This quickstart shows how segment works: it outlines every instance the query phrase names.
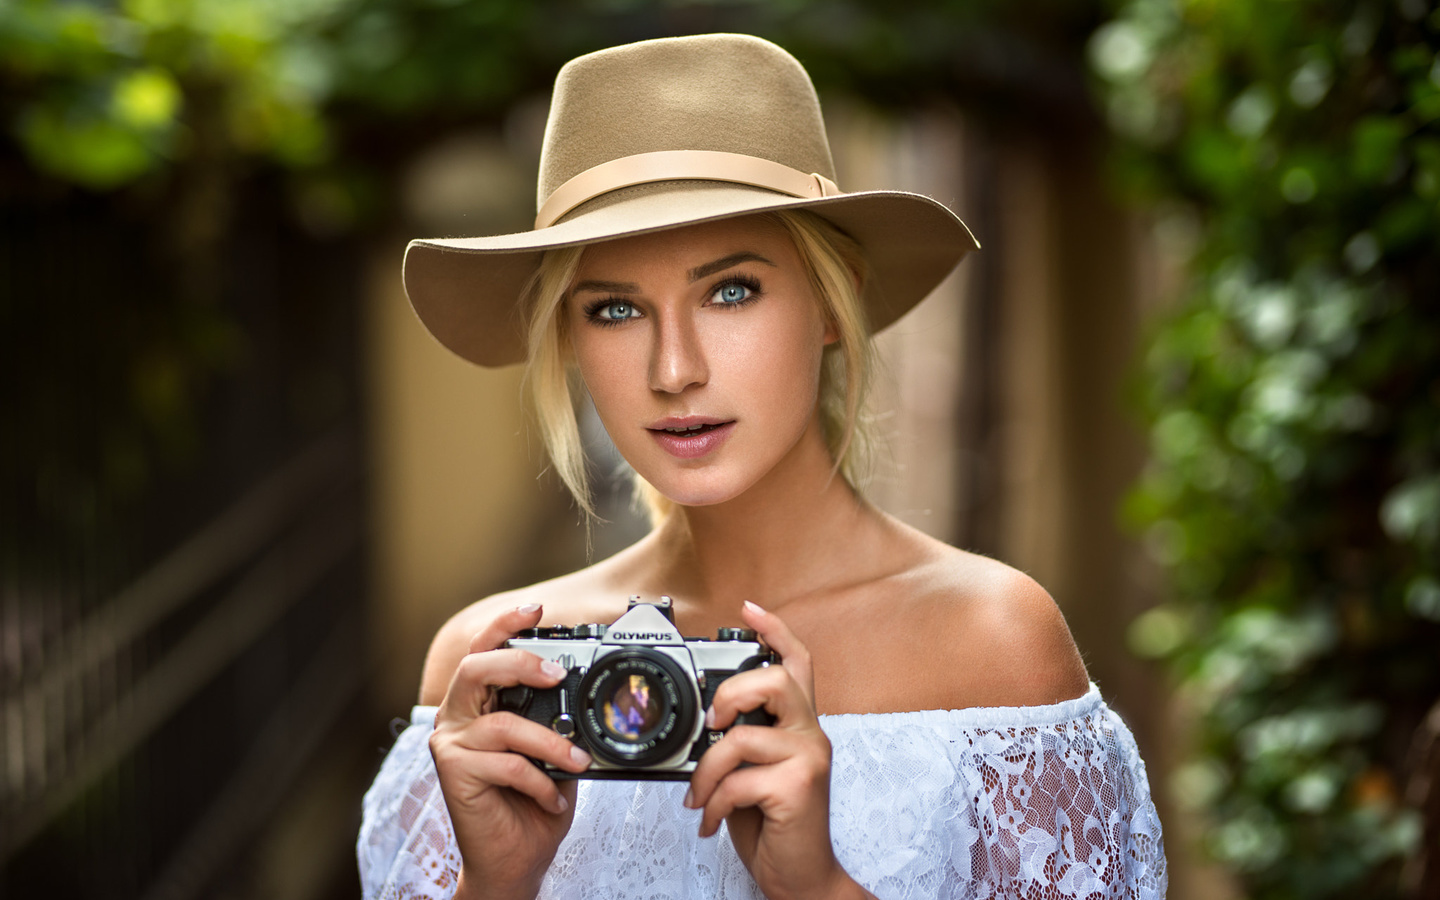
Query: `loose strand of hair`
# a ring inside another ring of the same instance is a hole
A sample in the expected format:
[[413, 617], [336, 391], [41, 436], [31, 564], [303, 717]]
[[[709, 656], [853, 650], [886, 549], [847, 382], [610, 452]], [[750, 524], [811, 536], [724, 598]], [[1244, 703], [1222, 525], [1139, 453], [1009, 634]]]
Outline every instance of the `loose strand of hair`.
[[587, 554], [589, 543], [589, 523], [596, 515], [588, 484], [583, 447], [575, 415], [570, 369], [565, 352], [564, 304], [565, 296], [578, 268], [583, 246], [547, 251], [535, 275], [527, 286], [526, 295], [531, 305], [527, 362], [524, 379], [530, 392], [542, 438], [557, 474], [583, 512], [587, 525]]

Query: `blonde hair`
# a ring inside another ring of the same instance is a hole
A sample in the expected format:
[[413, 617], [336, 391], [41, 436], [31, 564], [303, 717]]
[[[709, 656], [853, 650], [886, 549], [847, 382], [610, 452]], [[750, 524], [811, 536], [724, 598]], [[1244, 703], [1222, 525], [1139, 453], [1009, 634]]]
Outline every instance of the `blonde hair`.
[[[781, 210], [757, 214], [784, 227], [796, 249], [827, 322], [833, 326], [839, 338], [824, 348], [818, 403], [826, 443], [834, 462], [834, 470], [859, 492], [869, 477], [874, 440], [863, 410], [869, 387], [873, 350], [861, 294], [868, 272], [860, 245], [822, 217], [804, 210]], [[589, 518], [596, 517], [579, 429], [574, 412], [574, 389], [582, 386], [570, 356], [564, 303], [577, 273], [584, 246], [546, 251], [539, 267], [526, 286], [523, 298], [529, 309], [528, 350], [525, 375], [540, 431], [556, 472]], [[664, 520], [673, 509], [673, 503], [633, 471], [636, 504], [646, 509], [653, 526]]]

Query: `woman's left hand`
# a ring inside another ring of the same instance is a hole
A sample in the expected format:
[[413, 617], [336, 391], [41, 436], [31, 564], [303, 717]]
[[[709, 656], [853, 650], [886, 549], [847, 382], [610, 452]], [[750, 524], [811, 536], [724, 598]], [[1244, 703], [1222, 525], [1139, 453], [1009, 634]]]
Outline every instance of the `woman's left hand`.
[[706, 727], [725, 730], [741, 712], [764, 707], [776, 720], [773, 726], [738, 725], [705, 752], [691, 777], [686, 806], [704, 809], [699, 836], [713, 836], [724, 818], [737, 853], [767, 898], [775, 900], [810, 897], [869, 897], [847, 874], [834, 856], [829, 827], [831, 744], [819, 725], [814, 702], [814, 682], [809, 652], [777, 616], [747, 602], [741, 617], [782, 660], [781, 664], [738, 674], [726, 680], [717, 690]]

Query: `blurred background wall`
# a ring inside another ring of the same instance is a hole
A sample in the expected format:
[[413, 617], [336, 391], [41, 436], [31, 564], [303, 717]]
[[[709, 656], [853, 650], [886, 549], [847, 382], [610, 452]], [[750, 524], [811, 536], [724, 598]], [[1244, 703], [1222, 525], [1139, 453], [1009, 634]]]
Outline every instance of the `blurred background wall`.
[[[1440, 18], [1423, 3], [979, 2], [961, 3], [416, 0], [130, 0], [117, 4], [15, 0], [0, 8], [0, 319], [4, 335], [0, 612], [0, 897], [354, 897], [359, 800], [416, 693], [420, 663], [434, 629], [470, 600], [584, 565], [586, 530], [546, 465], [521, 401], [518, 370], [481, 371], [449, 355], [418, 325], [399, 284], [400, 258], [409, 237], [524, 231], [533, 216], [533, 182], [551, 78], [567, 58], [618, 42], [707, 31], [740, 30], [776, 39], [805, 62], [821, 91], [842, 188], [900, 187], [934, 195], [960, 212], [984, 246], [928, 301], [879, 338], [884, 367], [874, 404], [892, 436], [871, 494], [880, 505], [930, 533], [1030, 571], [1061, 603], [1094, 678], [1137, 734], [1166, 827], [1173, 897], [1440, 896], [1440, 706], [1440, 580], [1439, 384], [1435, 262], [1440, 181]], [[620, 477], [601, 477], [595, 558], [642, 534]], [[585, 435], [603, 476], [618, 463], [591, 415]]]

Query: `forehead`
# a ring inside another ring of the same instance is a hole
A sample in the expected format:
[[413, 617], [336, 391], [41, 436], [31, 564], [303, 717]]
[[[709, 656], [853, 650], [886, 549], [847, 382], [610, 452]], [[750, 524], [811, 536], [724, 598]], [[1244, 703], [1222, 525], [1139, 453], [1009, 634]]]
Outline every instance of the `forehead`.
[[706, 223], [593, 244], [587, 247], [580, 261], [579, 272], [586, 275], [604, 274], [614, 277], [616, 269], [643, 270], [659, 274], [666, 269], [686, 269], [736, 253], [748, 251], [757, 253], [780, 265], [799, 261], [788, 233], [782, 225], [766, 217], [748, 216]]

